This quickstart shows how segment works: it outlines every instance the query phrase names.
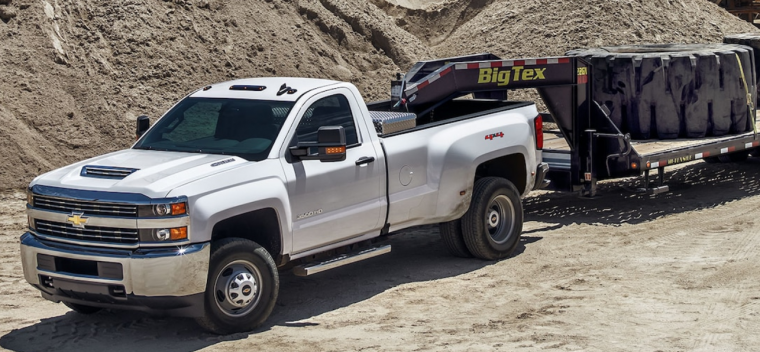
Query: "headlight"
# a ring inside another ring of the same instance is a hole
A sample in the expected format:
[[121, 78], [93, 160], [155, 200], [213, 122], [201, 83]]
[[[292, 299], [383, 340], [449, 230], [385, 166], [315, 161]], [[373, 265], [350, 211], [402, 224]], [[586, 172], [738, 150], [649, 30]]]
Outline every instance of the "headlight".
[[139, 217], [157, 217], [178, 216], [187, 214], [187, 202], [183, 202], [169, 203], [163, 203], [148, 205], [140, 205], [138, 209]]
[[170, 239], [171, 238], [169, 229], [161, 229], [155, 231], [155, 239], [159, 241], [165, 241]]
[[153, 206], [153, 211], [154, 215], [159, 216], [166, 216], [171, 214], [171, 205], [169, 204], [159, 204]]
[[186, 240], [188, 237], [188, 228], [185, 226], [181, 227], [173, 228], [147, 229], [140, 229], [140, 242], [169, 242], [173, 241]]
[[31, 206], [35, 205], [34, 204], [34, 197], [32, 192], [31, 189], [27, 189], [27, 204]]
[[170, 216], [184, 215], [186, 212], [186, 203], [182, 202], [183, 203], [167, 204], [159, 204], [153, 206], [153, 211], [154, 215], [159, 216], [167, 216], [172, 215]]

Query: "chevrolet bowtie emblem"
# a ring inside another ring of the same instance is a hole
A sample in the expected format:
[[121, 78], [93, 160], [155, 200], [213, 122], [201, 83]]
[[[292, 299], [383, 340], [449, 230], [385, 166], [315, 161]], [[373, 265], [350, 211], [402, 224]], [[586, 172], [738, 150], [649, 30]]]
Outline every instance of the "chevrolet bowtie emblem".
[[70, 217], [67, 218], [67, 221], [71, 223], [74, 227], [79, 228], [84, 228], [88, 220], [88, 218], [83, 216], [83, 213], [77, 213], [73, 212]]

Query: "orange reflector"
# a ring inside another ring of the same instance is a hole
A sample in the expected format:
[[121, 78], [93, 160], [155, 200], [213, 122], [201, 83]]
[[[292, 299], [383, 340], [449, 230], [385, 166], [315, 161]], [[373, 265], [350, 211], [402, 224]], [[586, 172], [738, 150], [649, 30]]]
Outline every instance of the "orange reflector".
[[176, 240], [187, 239], [187, 227], [182, 227], [178, 228], [174, 228], [170, 229], [170, 239], [172, 240]]
[[345, 153], [346, 147], [344, 146], [340, 146], [342, 147], [329, 147], [325, 148], [325, 153], [328, 154], [336, 154]]
[[171, 205], [172, 211], [172, 215], [181, 215], [186, 213], [186, 203], [182, 202], [184, 203], [179, 203], [173, 204]]
[[631, 165], [632, 169], [636, 169], [638, 168], [638, 164], [636, 162], [632, 162]]
[[466, 193], [466, 191], [460, 191], [460, 196], [464, 196]]

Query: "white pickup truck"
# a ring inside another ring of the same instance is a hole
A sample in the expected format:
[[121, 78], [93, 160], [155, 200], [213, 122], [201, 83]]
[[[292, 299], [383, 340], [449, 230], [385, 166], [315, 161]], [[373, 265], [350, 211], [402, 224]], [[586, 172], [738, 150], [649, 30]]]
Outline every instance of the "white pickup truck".
[[[21, 254], [26, 281], [41, 291], [43, 297], [85, 314], [104, 308], [131, 309], [195, 318], [208, 331], [223, 333], [252, 330], [263, 323], [273, 310], [279, 289], [278, 271], [293, 269], [296, 275], [308, 275], [390, 251], [390, 246], [379, 241], [390, 233], [417, 225], [440, 223], [444, 244], [453, 254], [492, 260], [506, 257], [518, 244], [523, 220], [521, 197], [547, 183], [543, 178], [548, 166], [541, 162], [541, 120], [534, 104], [493, 99], [458, 99], [464, 92], [418, 108], [409, 108], [407, 95], [425, 86], [407, 78], [401, 99], [367, 105], [353, 84], [326, 80], [299, 78], [253, 78], [215, 84], [200, 89], [178, 102], [149, 129], [147, 117], [138, 118], [138, 140], [131, 148], [75, 163], [34, 178], [28, 189], [29, 230], [21, 238]], [[425, 76], [440, 76], [441, 68]]]

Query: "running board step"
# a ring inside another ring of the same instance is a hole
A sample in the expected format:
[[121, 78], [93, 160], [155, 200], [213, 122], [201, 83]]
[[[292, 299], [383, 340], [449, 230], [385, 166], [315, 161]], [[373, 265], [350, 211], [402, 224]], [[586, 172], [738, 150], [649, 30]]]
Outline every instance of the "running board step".
[[293, 267], [293, 271], [296, 276], [306, 276], [336, 268], [342, 266], [388, 253], [391, 251], [391, 245], [386, 245], [384, 246], [371, 248], [354, 253], [344, 254], [326, 261]]

